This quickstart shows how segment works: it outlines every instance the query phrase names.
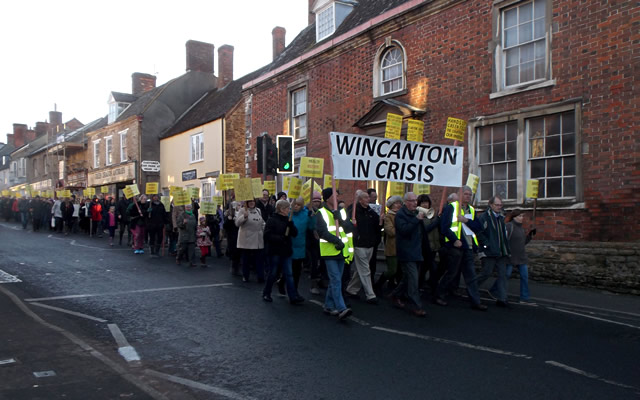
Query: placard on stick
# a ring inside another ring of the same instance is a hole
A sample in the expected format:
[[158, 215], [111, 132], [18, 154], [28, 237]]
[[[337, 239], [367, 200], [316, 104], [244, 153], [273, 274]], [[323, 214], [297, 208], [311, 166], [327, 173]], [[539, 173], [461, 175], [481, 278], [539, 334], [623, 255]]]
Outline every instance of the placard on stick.
[[301, 192], [302, 188], [302, 182], [300, 178], [295, 177], [291, 177], [289, 188], [288, 197], [294, 199], [300, 197]]
[[252, 186], [251, 178], [241, 178], [233, 180], [233, 186], [235, 193], [235, 201], [245, 201], [254, 200]]
[[469, 174], [467, 179], [466, 186], [470, 187], [472, 191], [475, 194], [477, 192], [477, 188], [479, 183], [479, 178], [478, 176], [473, 174]]
[[[104, 194], [109, 192], [109, 187], [107, 186], [101, 186], [101, 193], [103, 193]], [[92, 188], [94, 191], [93, 195], [94, 194], [95, 196], [95, 190], [96, 189]]]
[[402, 122], [402, 116], [397, 114], [389, 113], [388, 112], [387, 117], [385, 131], [385, 138], [394, 139], [400, 139], [401, 134]]
[[445, 134], [445, 138], [461, 141], [464, 141], [465, 131], [466, 133], [467, 122], [461, 119], [450, 117], [447, 120], [447, 122]]
[[159, 183], [157, 182], [148, 182], [149, 183], [146, 183], [145, 193], [149, 195], [158, 194], [158, 189]]
[[426, 194], [426, 195], [430, 194], [430, 188], [431, 186], [427, 184], [413, 184], [413, 192], [417, 195]]
[[176, 190], [173, 195], [174, 197], [174, 205], [177, 206], [183, 206], [191, 203], [188, 193], [184, 190]]
[[139, 189], [137, 184], [131, 184], [126, 186], [131, 189], [131, 193], [135, 196], [140, 194]]
[[263, 186], [261, 178], [257, 177], [258, 178], [251, 178], [252, 190], [254, 199], [255, 198], [261, 198], [262, 194]]
[[424, 130], [424, 122], [419, 120], [409, 119], [407, 122], [408, 126], [407, 127], [407, 140], [412, 141], [419, 142], [423, 142]]
[[317, 178], [323, 178], [323, 173], [324, 159], [322, 158], [306, 157], [302, 157], [300, 164], [300, 176], [306, 177]]
[[216, 212], [216, 207], [215, 203], [211, 202], [203, 202], [200, 204], [200, 208], [199, 212], [204, 215], [214, 215]]
[[531, 179], [527, 181], [526, 193], [526, 197], [529, 198], [537, 199], [538, 198], [539, 186], [539, 180], [535, 179]]
[[[276, 184], [275, 180], [268, 180], [264, 182], [263, 187], [265, 189], [269, 191], [269, 194], [274, 194], [276, 190]], [[259, 197], [263, 196], [262, 195], [261, 193]], [[285, 181], [286, 179], [288, 177], [285, 177]], [[282, 189], [285, 190], [286, 192], [286, 189]]]

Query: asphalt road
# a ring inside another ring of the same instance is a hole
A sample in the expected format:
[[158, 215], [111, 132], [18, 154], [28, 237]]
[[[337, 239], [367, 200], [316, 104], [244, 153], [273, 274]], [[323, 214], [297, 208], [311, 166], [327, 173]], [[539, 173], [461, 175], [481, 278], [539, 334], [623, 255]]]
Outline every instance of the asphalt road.
[[168, 257], [157, 259], [117, 246], [110, 249], [105, 239], [24, 231], [13, 224], [1, 223], [0, 228], [0, 270], [19, 278], [22, 282], [4, 284], [42, 318], [86, 340], [109, 357], [131, 367], [131, 373], [156, 382], [169, 382], [182, 390], [172, 398], [223, 399], [479, 399], [509, 398], [528, 399], [627, 399], [640, 397], [640, 315], [591, 312], [542, 304], [534, 306], [517, 304], [509, 309], [496, 308], [491, 302], [488, 313], [471, 310], [463, 299], [452, 299], [448, 307], [427, 306], [428, 317], [420, 319], [392, 307], [386, 300], [377, 306], [351, 300], [354, 316], [343, 323], [322, 313], [322, 296], [309, 295], [307, 278], [302, 279], [301, 292], [309, 301], [296, 307], [275, 295], [273, 304], [261, 301], [261, 285], [255, 282], [245, 283], [230, 275], [227, 259], [209, 260], [210, 269], [179, 267]]

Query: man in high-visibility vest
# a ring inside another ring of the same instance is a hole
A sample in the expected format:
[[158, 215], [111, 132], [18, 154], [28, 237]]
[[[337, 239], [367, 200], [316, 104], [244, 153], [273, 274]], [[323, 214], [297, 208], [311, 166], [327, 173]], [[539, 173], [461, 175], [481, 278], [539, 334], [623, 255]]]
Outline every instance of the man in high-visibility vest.
[[474, 254], [478, 248], [478, 243], [475, 233], [481, 231], [482, 227], [478, 220], [474, 207], [469, 204], [472, 197], [472, 189], [465, 185], [460, 200], [452, 202], [444, 208], [441, 220], [441, 231], [445, 237], [445, 248], [447, 264], [447, 270], [440, 282], [436, 291], [435, 303], [442, 306], [446, 306], [445, 295], [454, 282], [460, 270], [464, 278], [471, 303], [471, 307], [476, 310], [486, 311], [487, 307], [481, 303], [477, 285], [474, 263]]
[[342, 281], [345, 259], [349, 261], [353, 258], [353, 246], [351, 232], [353, 227], [347, 220], [346, 212], [342, 210], [333, 210], [332, 206], [336, 203], [335, 194], [331, 188], [325, 188], [321, 194], [324, 202], [318, 212], [318, 217], [316, 221], [316, 229], [318, 233], [320, 244], [320, 256], [324, 260], [329, 278], [329, 285], [325, 299], [324, 312], [329, 315], [337, 316], [342, 321], [352, 314], [352, 310], [346, 306], [342, 295]]

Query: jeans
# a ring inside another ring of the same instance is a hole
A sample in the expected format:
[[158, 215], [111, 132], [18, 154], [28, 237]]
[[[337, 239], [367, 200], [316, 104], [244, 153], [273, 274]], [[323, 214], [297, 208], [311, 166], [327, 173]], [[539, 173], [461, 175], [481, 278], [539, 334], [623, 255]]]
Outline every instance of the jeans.
[[286, 284], [286, 291], [291, 301], [299, 297], [294, 282], [292, 270], [292, 261], [291, 256], [272, 255], [269, 257], [270, 261], [270, 269], [263, 292], [263, 296], [271, 296], [272, 287], [278, 278], [280, 272], [281, 272]]
[[491, 276], [495, 268], [497, 267], [498, 273], [498, 277], [494, 284], [496, 287], [496, 298], [500, 301], [507, 302], [506, 285], [507, 277], [506, 270], [506, 266], [508, 259], [507, 257], [485, 257], [481, 259], [482, 269], [480, 273], [476, 278], [478, 288]]
[[[528, 281], [528, 268], [527, 264], [519, 264], [515, 266], [518, 267], [520, 276], [520, 300], [529, 300], [530, 297]], [[514, 266], [510, 264], [507, 264], [506, 269], [506, 277], [507, 281], [511, 276], [513, 271]], [[491, 288], [490, 291], [496, 298], [498, 298], [497, 293], [498, 293], [497, 280]]]
[[21, 217], [21, 221], [22, 227], [23, 229], [27, 229], [27, 228], [29, 213], [26, 211], [22, 212], [20, 212]]
[[415, 309], [421, 309], [422, 307], [418, 286], [418, 264], [414, 261], [401, 261], [399, 263], [403, 271], [403, 276], [402, 280], [392, 293], [392, 297], [407, 297], [413, 304]]
[[474, 304], [479, 304], [481, 303], [476, 280], [476, 276], [474, 268], [474, 252], [470, 249], [450, 247], [446, 249], [447, 270], [440, 282], [437, 288], [437, 297], [443, 299], [457, 277], [460, 271], [463, 276], [467, 287], [467, 291], [471, 301]]
[[344, 260], [334, 259], [324, 259], [329, 279], [329, 286], [327, 289], [325, 301], [325, 308], [331, 310], [336, 310], [340, 312], [347, 308], [342, 297], [342, 277], [344, 266]]

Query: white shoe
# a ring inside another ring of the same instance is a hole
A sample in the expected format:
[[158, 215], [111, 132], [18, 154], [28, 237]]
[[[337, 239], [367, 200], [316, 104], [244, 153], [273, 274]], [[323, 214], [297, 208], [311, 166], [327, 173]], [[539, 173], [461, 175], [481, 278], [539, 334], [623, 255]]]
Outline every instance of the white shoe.
[[310, 293], [313, 295], [320, 295], [321, 293], [319, 289], [315, 287], [310, 289]]

